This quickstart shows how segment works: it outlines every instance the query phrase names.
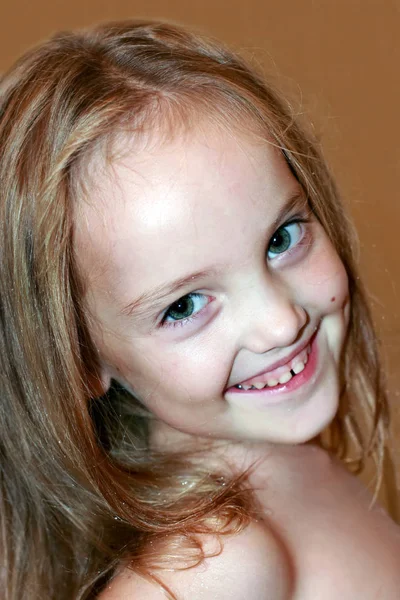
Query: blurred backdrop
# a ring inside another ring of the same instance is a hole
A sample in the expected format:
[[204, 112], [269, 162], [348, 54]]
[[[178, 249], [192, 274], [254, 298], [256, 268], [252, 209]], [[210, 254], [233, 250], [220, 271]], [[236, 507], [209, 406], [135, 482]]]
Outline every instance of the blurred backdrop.
[[[101, 21], [137, 17], [160, 18], [184, 24], [221, 39], [254, 59], [263, 71], [290, 94], [301, 110], [309, 113], [357, 226], [361, 243], [361, 267], [370, 291], [375, 318], [382, 340], [382, 345], [389, 369], [389, 386], [393, 421], [394, 461], [397, 472], [400, 466], [400, 307], [400, 204], [399, 200], [400, 152], [399, 146], [400, 134], [399, 116], [400, 98], [399, 66], [400, 62], [400, 0], [216, 0], [67, 0], [15, 0], [7, 3], [3, 0], [0, 24], [0, 71], [4, 71], [24, 50], [59, 29], [82, 27]], [[389, 502], [394, 499], [394, 488], [389, 494]]]

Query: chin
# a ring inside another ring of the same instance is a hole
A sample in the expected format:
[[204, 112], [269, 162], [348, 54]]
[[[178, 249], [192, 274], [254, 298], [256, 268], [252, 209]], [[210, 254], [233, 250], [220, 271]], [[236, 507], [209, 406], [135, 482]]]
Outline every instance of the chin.
[[316, 438], [332, 423], [338, 410], [339, 402], [339, 393], [335, 384], [328, 393], [324, 390], [312, 397], [302, 401], [298, 404], [283, 407], [279, 407], [279, 414], [272, 414], [267, 411], [262, 413], [255, 411], [241, 411], [241, 415], [236, 415], [236, 424], [234, 435], [228, 436], [237, 440], [244, 440], [276, 444], [295, 445], [308, 442]]
[[[319, 436], [322, 432], [326, 430], [333, 421], [337, 413], [339, 403], [338, 398], [333, 398], [329, 406], [325, 405], [323, 413], [317, 413], [314, 415], [315, 419], [310, 419], [305, 421], [301, 420], [293, 434], [292, 439], [287, 443], [299, 444], [308, 442]], [[324, 398], [324, 399], [326, 403], [326, 398]]]

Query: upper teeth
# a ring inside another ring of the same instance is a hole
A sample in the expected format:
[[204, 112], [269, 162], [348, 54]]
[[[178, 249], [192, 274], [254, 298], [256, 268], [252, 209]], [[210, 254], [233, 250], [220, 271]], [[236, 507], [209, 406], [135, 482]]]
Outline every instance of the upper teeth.
[[279, 378], [279, 383], [281, 384], [286, 383], [292, 378], [292, 374], [289, 370], [289, 372], [285, 373]]
[[299, 360], [292, 368], [292, 369], [296, 375], [297, 374], [299, 373], [303, 370], [304, 370], [305, 365], [304, 362], [300, 361]]
[[273, 377], [267, 377], [267, 381], [259, 382], [255, 382], [251, 385], [242, 384], [236, 385], [237, 388], [245, 391], [257, 389], [259, 390], [268, 387], [274, 387], [279, 384], [283, 384], [288, 382], [293, 376], [298, 374], [303, 371], [308, 361], [309, 347], [307, 347], [307, 352], [302, 353], [303, 360], [298, 359], [294, 359], [294, 363], [289, 371], [289, 369], [280, 375], [279, 378]]
[[259, 382], [260, 383], [256, 383], [258, 382], [254, 383], [253, 387], [257, 388], [258, 389], [262, 389], [265, 385], [266, 384]]

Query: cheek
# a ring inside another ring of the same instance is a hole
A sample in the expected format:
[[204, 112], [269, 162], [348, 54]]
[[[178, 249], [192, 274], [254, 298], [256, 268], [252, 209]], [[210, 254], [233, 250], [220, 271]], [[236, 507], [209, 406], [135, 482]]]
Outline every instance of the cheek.
[[196, 339], [194, 344], [178, 344], [172, 348], [170, 344], [166, 344], [152, 336], [147, 342], [143, 341], [124, 345], [107, 352], [107, 362], [116, 379], [133, 391], [138, 398], [146, 404], [147, 399], [160, 401], [167, 398], [176, 405], [194, 404], [199, 404], [211, 398], [216, 399], [220, 397], [230, 371], [230, 366], [227, 362], [227, 356], [221, 352], [221, 344], [214, 345], [210, 340]]
[[318, 252], [310, 263], [306, 279], [309, 283], [309, 309], [313, 310], [322, 320], [322, 326], [327, 343], [334, 360], [339, 361], [348, 325], [350, 304], [347, 274], [344, 266], [336, 252], [330, 243], [325, 243], [323, 250]]
[[158, 349], [147, 347], [139, 354], [131, 352], [118, 365], [120, 383], [128, 388], [158, 420], [176, 429], [193, 434], [208, 434], [211, 427], [217, 416], [224, 413], [225, 405], [223, 400], [222, 391], [225, 384], [226, 375], [221, 376], [222, 371], [215, 368], [211, 355], [207, 360], [205, 351], [188, 356], [182, 349], [173, 351], [163, 352]]
[[327, 312], [342, 311], [347, 321], [348, 317], [349, 296], [348, 277], [344, 266], [336, 252], [332, 248], [330, 260], [327, 263], [327, 269], [331, 266], [332, 275], [331, 276], [331, 282], [327, 286], [325, 302], [329, 303], [327, 306]]
[[220, 341], [216, 345], [207, 333], [204, 337], [195, 336], [189, 343], [179, 344], [171, 348], [168, 344], [159, 348], [149, 348], [148, 351], [151, 355], [153, 364], [158, 364], [164, 375], [162, 384], [170, 396], [175, 395], [179, 401], [185, 402], [189, 395], [192, 404], [205, 401], [210, 398], [218, 398], [226, 384], [230, 369], [230, 365], [227, 361], [228, 353], [222, 350], [225, 346]]
[[346, 271], [342, 262], [331, 244], [327, 240], [316, 248], [310, 257], [305, 268], [302, 273], [298, 283], [299, 289], [303, 290], [303, 301], [305, 306], [312, 307], [324, 314], [328, 314], [343, 310], [348, 301], [348, 280]]

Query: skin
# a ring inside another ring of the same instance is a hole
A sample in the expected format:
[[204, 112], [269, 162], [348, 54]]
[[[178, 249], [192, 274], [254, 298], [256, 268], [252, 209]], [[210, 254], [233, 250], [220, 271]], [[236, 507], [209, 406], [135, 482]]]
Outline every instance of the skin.
[[[82, 204], [76, 234], [77, 256], [87, 287], [86, 300], [96, 323], [93, 334], [101, 358], [104, 387], [113, 376], [127, 388], [167, 427], [197, 436], [221, 439], [297, 443], [312, 439], [332, 420], [338, 405], [338, 363], [347, 325], [348, 291], [346, 272], [324, 231], [310, 211], [299, 185], [290, 171], [280, 151], [268, 143], [258, 143], [206, 125], [168, 142], [148, 141], [135, 150], [134, 140], [123, 140], [123, 150], [112, 165], [98, 167], [89, 202]], [[282, 389], [277, 394], [239, 393], [231, 387], [264, 371], [306, 345], [314, 334], [317, 359], [313, 378], [293, 391]], [[176, 320], [177, 301], [189, 293], [195, 312], [189, 319]], [[180, 289], [149, 299], [158, 287], [182, 278], [189, 278]], [[282, 245], [282, 234], [290, 244]]]
[[[173, 571], [163, 570], [155, 574], [182, 600], [275, 600], [398, 600], [400, 584], [399, 555], [400, 549], [400, 531], [378, 506], [371, 510], [371, 499], [367, 490], [324, 451], [313, 445], [274, 445], [265, 450], [265, 444], [253, 444], [242, 453], [243, 467], [255, 460], [259, 461], [257, 469], [252, 472], [249, 481], [264, 511], [265, 519], [258, 519], [237, 535], [223, 537], [223, 551], [218, 556], [206, 559], [197, 567]], [[125, 568], [107, 585], [99, 600], [164, 600], [165, 595], [158, 585], [143, 578]], [[207, 538], [202, 540], [206, 550], [215, 546], [215, 541]]]
[[[370, 497], [364, 488], [322, 450], [312, 445], [293, 445], [313, 439], [332, 419], [338, 407], [338, 365], [348, 320], [348, 286], [345, 270], [320, 224], [311, 213], [299, 186], [277, 148], [209, 127], [200, 127], [188, 135], [163, 143], [152, 140], [135, 149], [136, 140], [122, 140], [118, 160], [106, 167], [99, 161], [92, 167], [97, 179], [88, 202], [81, 204], [76, 233], [77, 259], [87, 287], [86, 300], [93, 318], [93, 336], [99, 351], [104, 389], [113, 376], [135, 394], [156, 417], [156, 443], [169, 443], [181, 435], [196, 442], [205, 438], [241, 441], [214, 448], [214, 455], [224, 458], [239, 472], [255, 465], [247, 479], [259, 503], [261, 517], [236, 536], [224, 536], [222, 552], [191, 569], [163, 570], [155, 574], [182, 600], [247, 600], [250, 596], [256, 600], [311, 600], [398, 599], [400, 536], [392, 522], [380, 511], [370, 511]], [[266, 370], [308, 344], [313, 337], [314, 371], [299, 385], [276, 388], [275, 392], [238, 392], [233, 386]], [[156, 600], [166, 597], [160, 586], [122, 567], [100, 595], [101, 600], [141, 599]], [[187, 277], [180, 289], [154, 298], [155, 288]], [[199, 536], [206, 554], [219, 548], [219, 541], [212, 536]], [[191, 318], [176, 320], [189, 305], [186, 294], [194, 294]]]

